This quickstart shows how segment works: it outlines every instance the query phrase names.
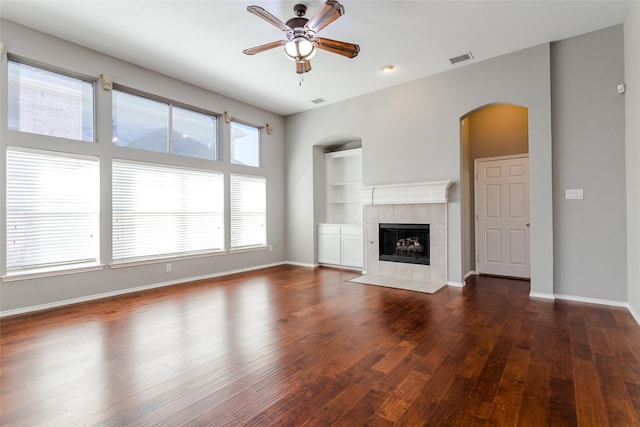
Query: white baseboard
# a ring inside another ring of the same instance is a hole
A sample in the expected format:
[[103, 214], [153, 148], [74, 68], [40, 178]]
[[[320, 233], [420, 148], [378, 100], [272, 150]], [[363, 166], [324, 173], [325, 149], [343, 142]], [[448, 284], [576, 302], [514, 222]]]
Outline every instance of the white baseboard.
[[640, 315], [630, 306], [628, 302], [624, 302], [618, 301], [601, 299], [560, 294], [547, 294], [534, 292], [530, 292], [530, 297], [538, 298], [563, 300], [577, 302], [602, 305], [625, 308], [628, 310], [636, 322], [640, 325]]
[[471, 276], [477, 275], [479, 274], [475, 271], [472, 270], [468, 272], [464, 275], [464, 277], [463, 281], [470, 277]]
[[529, 296], [535, 298], [548, 299], [552, 300], [556, 298], [555, 297], [553, 294], [549, 294], [536, 292], [531, 292], [530, 291]]
[[634, 309], [629, 303], [627, 307], [631, 314], [639, 325], [640, 325], [640, 314], [634, 310]]
[[555, 298], [560, 300], [564, 300], [578, 302], [593, 304], [605, 305], [610, 306], [621, 307], [629, 309], [630, 307], [628, 303], [624, 302], [609, 300], [599, 299], [595, 298], [583, 297], [569, 295], [559, 294], [554, 294]]
[[458, 282], [448, 281], [446, 284], [449, 286], [455, 287], [459, 287], [461, 288], [465, 286], [464, 282]]
[[90, 295], [81, 297], [58, 301], [10, 310], [0, 311], [0, 318], [10, 316], [29, 313], [54, 308], [106, 298], [152, 289], [195, 281], [199, 280], [215, 278], [229, 275], [288, 264], [288, 262], [280, 262], [278, 263], [268, 264], [256, 266], [206, 275], [184, 278], [176, 280], [146, 285], [114, 291]]
[[281, 264], [286, 264], [295, 266], [311, 268], [315, 268], [319, 266], [318, 264], [304, 263], [290, 261], [286, 261]]

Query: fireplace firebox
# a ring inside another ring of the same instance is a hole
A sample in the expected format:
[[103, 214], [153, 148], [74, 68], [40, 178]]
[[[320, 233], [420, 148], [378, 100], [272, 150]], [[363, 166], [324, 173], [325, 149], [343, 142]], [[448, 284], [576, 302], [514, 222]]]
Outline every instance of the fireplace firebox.
[[379, 261], [386, 261], [430, 265], [430, 228], [429, 224], [413, 224], [379, 223]]

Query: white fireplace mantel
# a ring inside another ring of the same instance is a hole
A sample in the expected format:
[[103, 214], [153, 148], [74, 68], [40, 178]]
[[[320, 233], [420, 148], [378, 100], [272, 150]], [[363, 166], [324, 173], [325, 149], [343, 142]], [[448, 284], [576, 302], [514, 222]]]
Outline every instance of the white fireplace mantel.
[[452, 181], [432, 181], [428, 182], [366, 186], [362, 187], [363, 205], [403, 204], [440, 203], [447, 203], [448, 199], [448, 190], [453, 183]]

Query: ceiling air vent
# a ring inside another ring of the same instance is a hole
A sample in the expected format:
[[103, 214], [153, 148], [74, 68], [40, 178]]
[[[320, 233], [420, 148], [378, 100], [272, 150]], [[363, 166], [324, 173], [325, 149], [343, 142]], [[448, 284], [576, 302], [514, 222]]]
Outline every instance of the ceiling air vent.
[[311, 100], [312, 103], [317, 104], [323, 103], [327, 101], [326, 99], [322, 98], [318, 98]]
[[464, 54], [459, 56], [454, 57], [449, 59], [451, 63], [451, 64], [455, 64], [472, 59], [474, 59], [473, 54], [470, 52], [468, 52]]

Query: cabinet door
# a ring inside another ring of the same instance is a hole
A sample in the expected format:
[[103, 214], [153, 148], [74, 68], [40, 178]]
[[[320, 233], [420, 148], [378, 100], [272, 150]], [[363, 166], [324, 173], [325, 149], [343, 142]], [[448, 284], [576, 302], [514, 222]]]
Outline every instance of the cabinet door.
[[340, 243], [340, 234], [318, 234], [318, 262], [328, 264], [339, 265], [341, 261], [340, 256], [341, 243]]
[[341, 235], [341, 256], [342, 254], [341, 264], [346, 266], [363, 268], [363, 240], [362, 236], [352, 235]]

